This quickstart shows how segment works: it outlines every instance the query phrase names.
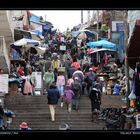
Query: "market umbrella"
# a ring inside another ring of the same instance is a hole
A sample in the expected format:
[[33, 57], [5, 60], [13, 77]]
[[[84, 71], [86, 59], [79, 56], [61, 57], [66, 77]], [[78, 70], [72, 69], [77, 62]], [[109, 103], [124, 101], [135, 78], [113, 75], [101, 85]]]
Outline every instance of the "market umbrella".
[[80, 31], [73, 31], [75, 32], [71, 32], [72, 37], [75, 37], [80, 34]]
[[36, 40], [23, 38], [13, 43], [15, 46], [19, 46], [28, 45], [40, 45], [40, 41], [38, 41]]
[[92, 49], [89, 49], [87, 53], [88, 54], [90, 54], [102, 51], [111, 51], [115, 52], [116, 50], [104, 48], [96, 48]]
[[91, 54], [95, 52], [93, 51], [95, 50], [91, 49], [87, 51], [87, 54]]
[[116, 44], [113, 43], [105, 40], [99, 40], [101, 41], [91, 42], [85, 44], [91, 48], [100, 47], [111, 49], [117, 50], [115, 49], [117, 48]]
[[36, 49], [38, 54], [44, 54], [46, 52], [46, 48], [40, 47], [35, 47], [35, 49]]
[[77, 38], [81, 39], [92, 38], [98, 33], [87, 30], [80, 30], [77, 36]]
[[45, 53], [46, 49], [47, 48], [39, 47], [31, 47], [30, 49], [30, 53], [39, 54], [40, 55]]
[[80, 65], [78, 62], [73, 62], [72, 65], [73, 66], [77, 69], [82, 67]]

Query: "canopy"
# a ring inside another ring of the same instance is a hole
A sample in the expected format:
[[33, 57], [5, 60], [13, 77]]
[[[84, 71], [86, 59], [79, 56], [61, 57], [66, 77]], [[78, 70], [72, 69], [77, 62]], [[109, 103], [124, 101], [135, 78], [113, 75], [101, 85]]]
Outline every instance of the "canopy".
[[100, 46], [105, 48], [112, 49], [116, 50], [116, 44], [113, 43], [105, 40], [99, 40], [101, 41], [91, 42], [85, 44], [91, 48], [100, 47]]
[[90, 54], [95, 53], [101, 51], [116, 51], [116, 50], [104, 48], [96, 48], [88, 50], [87, 54]]
[[91, 49], [87, 51], [87, 54], [91, 54], [95, 52], [93, 51], [95, 50]]
[[15, 44], [13, 45], [17, 46], [30, 45], [40, 45], [40, 41], [29, 39], [23, 38], [19, 40], [13, 43]]

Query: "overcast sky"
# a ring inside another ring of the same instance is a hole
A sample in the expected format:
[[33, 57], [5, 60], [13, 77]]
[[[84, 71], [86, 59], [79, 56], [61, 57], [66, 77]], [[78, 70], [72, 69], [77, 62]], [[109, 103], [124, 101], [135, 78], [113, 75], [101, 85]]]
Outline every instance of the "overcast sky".
[[[46, 21], [50, 21], [54, 26], [54, 28], [59, 29], [60, 29], [61, 32], [65, 31], [67, 28], [68, 26], [71, 30], [73, 27], [74, 26], [75, 26], [81, 23], [81, 11], [79, 10], [36, 10], [38, 11], [34, 10], [29, 11], [32, 13], [33, 13], [38, 16], [43, 16], [44, 20], [45, 18], [45, 14], [46, 16]], [[87, 11], [84, 11], [83, 14], [83, 21], [86, 22], [87, 22]]]

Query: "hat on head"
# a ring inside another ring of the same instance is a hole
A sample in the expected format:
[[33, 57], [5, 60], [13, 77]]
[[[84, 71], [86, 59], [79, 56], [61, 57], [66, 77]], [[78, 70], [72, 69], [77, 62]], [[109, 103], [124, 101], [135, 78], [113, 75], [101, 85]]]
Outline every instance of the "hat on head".
[[92, 68], [89, 68], [89, 71], [92, 71]]
[[78, 80], [78, 77], [75, 77], [74, 80]]
[[22, 122], [19, 126], [21, 127], [19, 128], [28, 128], [28, 124], [26, 122]]

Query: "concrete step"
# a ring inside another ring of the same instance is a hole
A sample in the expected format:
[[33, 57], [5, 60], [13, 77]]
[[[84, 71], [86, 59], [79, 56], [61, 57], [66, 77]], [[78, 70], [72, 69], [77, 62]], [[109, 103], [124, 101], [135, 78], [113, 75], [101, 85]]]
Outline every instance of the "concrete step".
[[[5, 106], [9, 109], [16, 113], [16, 117], [13, 119], [13, 123], [11, 125], [11, 129], [18, 129], [19, 125], [22, 121], [26, 121], [33, 130], [58, 130], [58, 128], [61, 123], [61, 122], [65, 122], [69, 124], [72, 130], [101, 130], [105, 126], [105, 122], [101, 120], [100, 119], [97, 123], [91, 122], [91, 104], [89, 99], [90, 98], [85, 95], [81, 97], [80, 101], [80, 105], [79, 112], [78, 112], [74, 110], [70, 113], [67, 112], [67, 109], [65, 103], [63, 108], [60, 107], [60, 100], [56, 108], [56, 120], [55, 122], [51, 122], [51, 118], [49, 108], [47, 102], [47, 97], [45, 96], [27, 96], [20, 95], [16, 96], [7, 96], [5, 100]], [[119, 96], [115, 96], [103, 95], [102, 98], [102, 103], [101, 107], [103, 108], [108, 107], [121, 107], [123, 103], [121, 99], [123, 97]]]
[[[31, 122], [30, 121], [29, 126], [36, 130], [41, 129], [39, 130], [47, 129], [45, 130], [49, 129], [47, 130], [51, 129], [55, 129], [54, 130], [59, 128], [59, 126], [61, 123], [62, 122], [66, 122], [71, 128], [75, 128], [80, 129], [80, 128], [84, 130], [91, 129], [96, 129], [96, 130], [100, 129], [104, 127], [104, 123], [102, 122], [95, 123], [95, 122], [80, 123], [79, 121], [79, 123], [73, 122], [69, 122], [64, 120], [60, 122], [59, 121], [51, 122], [52, 121], [48, 122], [41, 122], [43, 123], [37, 122]], [[23, 121], [16, 121], [19, 123], [13, 123], [11, 127], [15, 128], [15, 129], [19, 127], [19, 124]], [[28, 121], [27, 119], [26, 121]]]

